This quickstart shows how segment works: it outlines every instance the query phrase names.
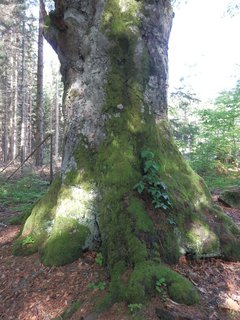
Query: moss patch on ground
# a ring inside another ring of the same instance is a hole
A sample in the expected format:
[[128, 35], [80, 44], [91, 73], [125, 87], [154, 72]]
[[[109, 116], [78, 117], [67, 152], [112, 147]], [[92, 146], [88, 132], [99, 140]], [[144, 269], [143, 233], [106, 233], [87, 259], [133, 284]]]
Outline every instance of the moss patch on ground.
[[240, 209], [240, 187], [236, 186], [232, 186], [234, 187], [228, 188], [228, 189], [223, 191], [220, 195], [220, 199], [227, 203], [229, 205], [233, 207], [238, 208]]

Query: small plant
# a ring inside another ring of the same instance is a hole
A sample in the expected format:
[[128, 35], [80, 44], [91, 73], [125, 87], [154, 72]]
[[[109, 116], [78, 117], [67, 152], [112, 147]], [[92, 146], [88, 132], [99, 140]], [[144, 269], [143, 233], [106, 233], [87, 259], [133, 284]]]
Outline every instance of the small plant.
[[172, 218], [168, 218], [167, 220], [169, 224], [174, 226], [175, 224], [176, 226], [176, 223], [174, 219]]
[[142, 308], [142, 304], [140, 303], [137, 303], [133, 304], [129, 304], [128, 307], [131, 313], [135, 313], [135, 312], [140, 310]]
[[165, 280], [165, 278], [159, 278], [161, 279], [157, 280], [156, 285], [155, 287], [157, 291], [160, 295], [163, 303], [166, 303], [167, 295], [167, 288], [166, 288], [167, 286]]
[[169, 198], [166, 192], [167, 186], [160, 180], [159, 173], [159, 166], [154, 160], [154, 153], [147, 150], [141, 151], [141, 157], [144, 162], [144, 174], [142, 180], [137, 183], [134, 187], [140, 194], [145, 190], [150, 194], [152, 199], [152, 203], [155, 208], [161, 208], [165, 210], [170, 209], [171, 205]]
[[28, 236], [24, 239], [22, 241], [22, 245], [24, 245], [33, 244], [34, 242], [34, 240], [30, 234], [29, 236]]
[[104, 259], [102, 253], [97, 253], [95, 260], [95, 261], [98, 265], [103, 266], [104, 262]]
[[97, 289], [101, 291], [105, 290], [106, 285], [105, 282], [101, 282], [101, 281], [97, 283], [93, 283], [93, 282], [88, 285], [88, 288], [91, 289]]

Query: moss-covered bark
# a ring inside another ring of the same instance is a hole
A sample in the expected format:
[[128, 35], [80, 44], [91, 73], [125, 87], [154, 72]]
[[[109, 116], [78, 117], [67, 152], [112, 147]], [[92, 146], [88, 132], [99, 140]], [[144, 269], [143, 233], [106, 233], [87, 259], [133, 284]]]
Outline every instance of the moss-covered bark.
[[[98, 105], [93, 94], [77, 85], [85, 80], [91, 88], [91, 82], [84, 73], [65, 73], [65, 97], [69, 97], [74, 116], [70, 124], [65, 146], [65, 152], [61, 179], [54, 182], [48, 194], [37, 204], [25, 225], [16, 246], [16, 252], [27, 252], [39, 249], [44, 263], [51, 265], [58, 265], [69, 262], [78, 257], [85, 248], [90, 248], [101, 235], [101, 250], [111, 277], [111, 282], [109, 292], [111, 301], [141, 302], [147, 297], [156, 293], [155, 286], [158, 279], [164, 278], [171, 298], [180, 303], [192, 304], [198, 302], [198, 293], [190, 282], [171, 270], [165, 263], [175, 263], [181, 255], [188, 253], [198, 257], [222, 255], [226, 259], [239, 259], [239, 230], [212, 202], [203, 180], [193, 172], [176, 148], [165, 115], [167, 111], [166, 98], [167, 70], [167, 43], [171, 27], [172, 11], [168, 1], [135, 1], [107, 0], [103, 8], [96, 7], [97, 22], [93, 23], [107, 43], [104, 53], [107, 57], [107, 69], [98, 73], [104, 78], [99, 84], [103, 94]], [[171, 204], [167, 209], [155, 208], [147, 188], [140, 195], [134, 187], [143, 179], [145, 162], [141, 157], [142, 150], [152, 153], [157, 179], [168, 188], [165, 195]], [[96, 45], [90, 36], [95, 29], [86, 28], [86, 36], [92, 41], [91, 50], [95, 50]], [[66, 72], [67, 67], [64, 63], [70, 53], [65, 51], [65, 57], [62, 61]], [[76, 29], [69, 27], [72, 38]], [[90, 103], [94, 100], [96, 104], [94, 109]], [[70, 16], [68, 3], [66, 16]], [[86, 58], [86, 68], [90, 63]], [[65, 22], [70, 25], [72, 19]], [[74, 97], [70, 95], [74, 88]], [[86, 98], [89, 104], [86, 109]]]

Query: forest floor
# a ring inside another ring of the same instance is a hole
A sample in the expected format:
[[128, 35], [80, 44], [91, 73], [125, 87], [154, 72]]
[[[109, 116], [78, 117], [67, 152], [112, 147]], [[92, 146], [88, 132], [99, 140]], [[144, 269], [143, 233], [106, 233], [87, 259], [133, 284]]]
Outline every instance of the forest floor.
[[[10, 217], [16, 216], [18, 213], [0, 205], [0, 319], [5, 320], [17, 319], [22, 320], [48, 320], [52, 319], [91, 320], [126, 320], [130, 319], [143, 320], [157, 320], [161, 319], [174, 320], [213, 320], [240, 319], [240, 262], [227, 262], [220, 259], [203, 259], [199, 261], [187, 260], [184, 256], [180, 259], [178, 264], [171, 266], [174, 270], [187, 277], [199, 290], [201, 297], [201, 301], [199, 305], [189, 307], [174, 302], [168, 298], [164, 304], [160, 295], [152, 298], [147, 304], [128, 306], [122, 303], [115, 304], [107, 311], [100, 313], [96, 312], [96, 306], [107, 290], [109, 280], [104, 270], [96, 261], [96, 252], [85, 253], [83, 257], [72, 263], [61, 267], [46, 267], [41, 264], [38, 253], [28, 257], [12, 256], [13, 241], [19, 233], [20, 227], [8, 223]], [[222, 206], [223, 210], [240, 226], [240, 210]], [[214, 201], [218, 201], [218, 196], [214, 195]]]

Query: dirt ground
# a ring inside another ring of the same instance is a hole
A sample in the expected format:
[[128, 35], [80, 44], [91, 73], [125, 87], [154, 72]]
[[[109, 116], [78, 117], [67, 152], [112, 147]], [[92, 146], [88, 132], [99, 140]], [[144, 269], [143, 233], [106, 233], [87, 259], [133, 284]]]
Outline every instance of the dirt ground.
[[[18, 257], [12, 255], [13, 240], [21, 229], [17, 226], [8, 225], [5, 220], [16, 213], [8, 211], [0, 206], [0, 319], [5, 320], [17, 319], [22, 320], [46, 320], [55, 319], [88, 320], [118, 320], [137, 319], [156, 320], [160, 319], [191, 320], [224, 320], [229, 319], [240, 320], [240, 262], [226, 262], [219, 259], [206, 259], [198, 261], [189, 261], [182, 257], [177, 265], [172, 266], [174, 270], [185, 276], [199, 289], [201, 296], [201, 301], [199, 305], [190, 307], [178, 304], [169, 299], [163, 304], [160, 296], [153, 297], [148, 303], [132, 314], [128, 306], [122, 303], [113, 305], [110, 310], [99, 314], [95, 311], [95, 306], [100, 297], [107, 291], [108, 279], [104, 269], [95, 263], [96, 254], [92, 252], [86, 253], [83, 258], [65, 266], [48, 268], [42, 265], [37, 254], [26, 257]], [[240, 225], [240, 210], [223, 207], [226, 213], [230, 216]], [[103, 288], [93, 288], [93, 283], [98, 284], [103, 283]], [[73, 310], [75, 305], [79, 306], [78, 311]]]

